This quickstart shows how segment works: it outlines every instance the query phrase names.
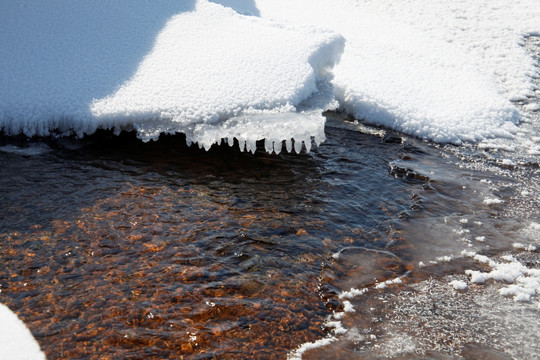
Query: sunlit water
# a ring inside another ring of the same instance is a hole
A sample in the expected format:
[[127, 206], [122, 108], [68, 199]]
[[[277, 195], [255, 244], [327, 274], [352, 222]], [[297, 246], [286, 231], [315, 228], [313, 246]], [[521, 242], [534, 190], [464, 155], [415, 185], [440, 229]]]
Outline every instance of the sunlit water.
[[[119, 138], [108, 134], [81, 140], [60, 139], [22, 144], [7, 138], [0, 156], [2, 217], [0, 221], [2, 246], [1, 299], [26, 321], [49, 358], [116, 358], [123, 357], [188, 358], [270, 356], [285, 357], [287, 352], [303, 342], [324, 336], [323, 320], [330, 310], [341, 305], [320, 292], [322, 269], [330, 255], [347, 246], [359, 245], [382, 249], [388, 246], [388, 223], [409, 207], [409, 184], [390, 175], [388, 163], [404, 151], [402, 145], [385, 143], [378, 137], [329, 126], [326, 145], [311, 154], [271, 156], [261, 153], [250, 155], [225, 146], [207, 152], [185, 148], [183, 137], [169, 137], [157, 143], [142, 143], [128, 135]], [[338, 280], [324, 275], [325, 284]]]
[[[525, 231], [538, 219], [539, 162], [534, 153], [521, 163], [516, 154], [468, 147], [438, 146], [354, 122], [329, 113], [326, 131], [327, 141], [309, 154], [268, 155], [262, 151], [252, 155], [224, 145], [208, 152], [186, 147], [182, 136], [170, 136], [144, 144], [128, 133], [118, 137], [105, 132], [83, 139], [1, 139], [0, 156], [0, 236], [2, 266], [0, 270], [0, 300], [14, 310], [29, 327], [49, 359], [183, 358], [188, 359], [231, 358], [284, 358], [302, 344], [323, 338], [333, 331], [326, 318], [345, 308], [339, 292], [351, 289], [372, 289], [380, 282], [402, 276], [404, 285], [375, 291], [351, 300], [357, 311], [342, 318], [344, 327], [355, 330], [330, 346], [305, 354], [306, 358], [348, 358], [369, 359], [411, 352], [420, 358], [428, 351], [449, 355], [462, 353], [465, 344], [485, 342], [477, 353], [496, 351], [495, 338], [477, 338], [467, 333], [456, 340], [443, 322], [430, 332], [413, 328], [425, 326], [425, 318], [411, 327], [396, 311], [415, 301], [409, 292], [422, 295], [424, 281], [440, 281], [444, 290], [445, 277], [479, 266], [459, 256], [464, 249], [495, 255], [511, 250], [514, 241], [535, 243], [536, 238]], [[471, 319], [457, 318], [462, 327]]]
[[[540, 354], [538, 322], [540, 307], [538, 300], [522, 303], [501, 295], [499, 291], [505, 284], [469, 285], [465, 291], [455, 290], [450, 283], [454, 280], [469, 281], [464, 269], [490, 270], [488, 266], [471, 260], [463, 252], [475, 252], [500, 260], [501, 256], [511, 254], [528, 267], [534, 269], [540, 269], [540, 175], [539, 156], [534, 151], [487, 149], [475, 146], [436, 146], [405, 137], [399, 157], [389, 162], [389, 173], [409, 185], [409, 208], [397, 215], [397, 220], [389, 222], [389, 253], [361, 247], [349, 247], [330, 260], [329, 269], [341, 271], [333, 283], [337, 295], [352, 288], [363, 290], [352, 296], [344, 296], [341, 300], [349, 301], [355, 311], [329, 316], [326, 323], [335, 326], [328, 338], [338, 337], [332, 343], [304, 353], [304, 359], [456, 359], [537, 359]], [[538, 135], [538, 114], [534, 114], [523, 128]], [[537, 248], [526, 252], [521, 248], [532, 245]], [[398, 278], [398, 283], [380, 284]]]

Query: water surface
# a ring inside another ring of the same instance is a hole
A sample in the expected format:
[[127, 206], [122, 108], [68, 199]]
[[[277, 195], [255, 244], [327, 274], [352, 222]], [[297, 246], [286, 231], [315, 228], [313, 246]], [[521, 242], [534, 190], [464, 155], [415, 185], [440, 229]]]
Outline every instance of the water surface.
[[[400, 248], [389, 240], [390, 224], [410, 208], [410, 182], [397, 178], [389, 171], [389, 163], [408, 151], [400, 142], [329, 125], [327, 129], [328, 141], [311, 154], [247, 154], [225, 145], [207, 152], [185, 146], [183, 136], [170, 136], [144, 144], [128, 133], [118, 137], [104, 132], [81, 140], [73, 139], [2, 140], [0, 191], [2, 210], [0, 233], [4, 265], [0, 272], [1, 300], [18, 313], [37, 339], [49, 358], [206, 358], [285, 357], [289, 350], [325, 335], [324, 319], [332, 310], [341, 308], [332, 283], [347, 275], [329, 264], [330, 256], [343, 248], [358, 246], [375, 249]], [[383, 273], [390, 277], [393, 268]]]

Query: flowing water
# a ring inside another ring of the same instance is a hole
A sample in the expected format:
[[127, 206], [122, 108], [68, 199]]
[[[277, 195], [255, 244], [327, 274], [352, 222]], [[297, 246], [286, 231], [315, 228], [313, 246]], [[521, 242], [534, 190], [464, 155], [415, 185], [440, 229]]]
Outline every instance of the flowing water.
[[17, 144], [5, 144], [1, 157], [1, 191], [2, 205], [1, 235], [4, 265], [1, 272], [2, 300], [20, 314], [50, 358], [110, 357], [161, 358], [184, 356], [193, 358], [220, 357], [242, 358], [249, 354], [282, 356], [300, 343], [323, 336], [322, 323], [330, 308], [340, 305], [335, 301], [324, 302], [319, 289], [322, 266], [331, 254], [347, 246], [359, 245], [380, 248], [387, 246], [387, 223], [408, 207], [408, 184], [388, 174], [388, 163], [404, 150], [400, 145], [383, 143], [380, 138], [329, 127], [329, 141], [317, 152], [307, 155], [269, 156], [262, 152], [253, 156], [225, 146], [207, 152], [187, 148], [181, 135], [144, 144], [127, 134], [119, 138], [105, 133], [81, 141], [64, 139]]
[[[0, 300], [16, 312], [31, 330], [49, 359], [136, 359], [285, 358], [301, 344], [323, 339], [336, 329], [327, 319], [345, 309], [347, 304], [339, 295], [350, 288], [369, 289], [387, 280], [402, 278], [403, 285], [378, 289], [351, 301], [357, 309], [341, 319], [349, 333], [320, 350], [305, 353], [307, 358], [375, 358], [403, 353], [424, 354], [434, 348], [438, 354], [459, 353], [467, 343], [482, 343], [482, 339], [463, 336], [461, 341], [450, 340], [455, 332], [439, 332], [436, 338], [419, 331], [395, 314], [416, 298], [408, 293], [423, 294], [421, 290], [408, 288], [444, 279], [469, 269], [482, 267], [460, 256], [463, 248], [495, 255], [507, 252], [515, 241], [535, 243], [536, 237], [525, 231], [538, 220], [539, 162], [510, 162], [499, 152], [474, 148], [435, 145], [328, 114], [325, 143], [310, 153], [270, 155], [261, 150], [251, 155], [228, 145], [216, 146], [207, 152], [186, 145], [182, 135], [162, 137], [158, 142], [142, 143], [131, 134], [114, 135], [104, 132], [81, 139], [21, 139], [9, 137], [0, 138], [0, 244], [2, 251], [0, 273]], [[489, 338], [475, 354], [498, 351]], [[398, 325], [410, 332], [394, 334]], [[470, 319], [457, 319], [463, 328]]]

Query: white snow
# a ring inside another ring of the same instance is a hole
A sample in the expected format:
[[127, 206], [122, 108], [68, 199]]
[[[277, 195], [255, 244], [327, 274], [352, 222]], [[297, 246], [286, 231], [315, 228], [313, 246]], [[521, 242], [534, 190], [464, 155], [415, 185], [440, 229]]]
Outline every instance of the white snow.
[[297, 349], [293, 352], [289, 354], [288, 353], [287, 359], [290, 360], [301, 360], [303, 355], [306, 351], [326, 346], [337, 340], [337, 338], [335, 337], [329, 337], [321, 339], [320, 339], [314, 342], [308, 342], [303, 344]]
[[513, 247], [517, 249], [520, 249], [532, 252], [537, 250], [537, 247], [531, 244], [526, 245], [522, 243], [513, 243]]
[[436, 259], [437, 261], [446, 262], [450, 262], [453, 258], [454, 257], [450, 256], [446, 255], [448, 256], [444, 256], [438, 257]]
[[482, 284], [489, 280], [504, 282], [509, 285], [502, 287], [499, 291], [500, 294], [506, 296], [512, 296], [515, 301], [520, 302], [530, 302], [536, 294], [540, 294], [540, 269], [530, 268], [521, 263], [511, 255], [500, 257], [506, 262], [499, 262], [489, 259], [486, 262], [487, 257], [479, 257], [479, 255], [475, 255], [474, 258], [483, 263], [489, 263], [492, 270], [488, 272], [470, 270], [466, 270], [465, 273], [470, 276], [471, 283]]
[[345, 301], [343, 302], [344, 306], [343, 312], [354, 312], [355, 310], [353, 306], [350, 301]]
[[352, 288], [348, 291], [345, 291], [339, 294], [339, 298], [342, 299], [347, 298], [351, 299], [358, 296], [365, 294], [367, 291], [368, 293], [369, 288], [358, 289]]
[[526, 105], [525, 104], [524, 108], [529, 111], [540, 111], [540, 105], [533, 103], [531, 103]]
[[499, 204], [503, 203], [503, 200], [502, 200], [498, 198], [490, 198], [486, 197], [484, 200], [484, 203], [488, 205]]
[[526, 35], [540, 35], [540, 3], [535, 0], [426, 1], [422, 0], [339, 0], [212, 0], [165, 1], [156, 6], [150, 1], [141, 0], [106, 2], [55, 0], [44, 2], [20, 0], [0, 2], [0, 127], [6, 134], [47, 135], [51, 132], [87, 134], [99, 128], [136, 129], [143, 140], [154, 139], [161, 133], [184, 132], [188, 140], [206, 148], [223, 138], [236, 138], [251, 151], [256, 140], [267, 138], [266, 150], [280, 152], [284, 139], [291, 150], [293, 138], [298, 150], [303, 142], [308, 151], [313, 136], [316, 144], [324, 140], [324, 120], [320, 113], [337, 102], [343, 110], [369, 123], [389, 127], [405, 133], [439, 142], [477, 141], [495, 137], [513, 137], [517, 132], [520, 115], [512, 101], [525, 99], [535, 93], [534, 78], [540, 76], [532, 58], [521, 45]]
[[534, 93], [533, 78], [539, 73], [532, 59], [520, 45], [524, 35], [538, 33], [540, 29], [540, 3], [534, 0], [508, 1], [504, 0], [482, 1], [406, 0], [402, 1], [368, 0], [363, 1], [293, 0], [258, 0], [257, 5], [263, 17], [272, 17], [280, 20], [327, 27], [343, 35], [347, 41], [345, 51], [339, 64], [334, 70], [335, 93], [344, 110], [371, 123], [386, 126], [406, 133], [441, 142], [473, 141], [496, 136], [512, 136], [516, 131], [517, 111], [510, 101], [524, 98]]
[[[46, 135], [52, 130], [73, 131], [80, 135], [93, 132], [98, 128], [135, 128], [144, 140], [155, 138], [162, 132], [186, 132], [188, 142], [199, 141], [201, 146], [208, 147], [217, 139], [203, 132], [215, 133], [215, 129], [226, 128], [225, 136], [240, 136], [251, 143], [266, 137], [279, 141], [298, 137], [298, 143], [323, 140], [324, 122], [320, 115], [308, 117], [299, 115], [299, 127], [291, 119], [298, 105], [318, 91], [317, 83], [325, 78], [327, 69], [339, 60], [344, 44], [343, 38], [335, 33], [310, 27], [281, 24], [251, 16], [243, 16], [229, 8], [202, 0], [195, 2], [168, 2], [158, 7], [147, 1], [123, 1], [96, 4], [59, 0], [44, 3], [23, 0], [15, 2], [1, 2], [0, 10], [0, 47], [6, 55], [0, 56], [0, 127], [9, 134]], [[262, 127], [257, 112], [264, 111], [277, 115], [266, 117]], [[224, 121], [240, 116], [233, 127]]]
[[503, 159], [501, 162], [502, 165], [511, 166], [516, 166], [516, 164], [513, 160], [509, 159]]
[[25, 325], [9, 308], [2, 304], [0, 304], [0, 358], [6, 360], [41, 360], [46, 358], [44, 354], [28, 329]]
[[404, 283], [403, 282], [399, 276], [398, 278], [390, 279], [383, 282], [378, 283], [373, 287], [376, 289], [383, 289], [390, 285], [400, 284]]
[[466, 282], [465, 282], [461, 280], [454, 280], [450, 282], [450, 286], [451, 285], [457, 290], [463, 290], [467, 289], [468, 286], [467, 286]]
[[480, 255], [478, 254], [473, 257], [476, 261], [477, 261], [481, 263], [488, 264], [489, 264], [491, 260], [486, 256], [484, 255]]

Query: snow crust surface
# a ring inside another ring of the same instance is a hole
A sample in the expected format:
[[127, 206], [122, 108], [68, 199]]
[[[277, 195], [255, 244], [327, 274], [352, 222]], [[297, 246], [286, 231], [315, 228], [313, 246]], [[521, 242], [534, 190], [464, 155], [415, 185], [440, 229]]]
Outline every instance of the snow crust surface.
[[[295, 107], [318, 91], [317, 82], [324, 77], [325, 70], [339, 60], [345, 40], [335, 33], [310, 27], [280, 24], [267, 20], [239, 14], [232, 9], [203, 0], [196, 2], [166, 2], [164, 6], [155, 6], [149, 1], [126, 1], [95, 5], [92, 1], [78, 2], [55, 0], [43, 4], [23, 0], [19, 2], [3, 2], [0, 7], [0, 46], [8, 56], [0, 56], [0, 127], [9, 134], [46, 135], [52, 130], [73, 131], [80, 135], [93, 132], [98, 128], [135, 128], [144, 140], [158, 137], [161, 132], [185, 132], [189, 141], [200, 141], [206, 148], [213, 143], [205, 143], [208, 136], [201, 134], [201, 127], [221, 125], [228, 119], [262, 110], [278, 114], [296, 112]], [[266, 125], [263, 133], [255, 120], [246, 127], [244, 139], [253, 142], [273, 135], [288, 122]], [[311, 126], [307, 125], [307, 138], [293, 126], [279, 141], [298, 137], [298, 143], [311, 142], [310, 135], [319, 137], [325, 123], [316, 118]]]
[[9, 308], [2, 304], [0, 304], [0, 358], [7, 360], [45, 360], [46, 358], [44, 354], [28, 329], [20, 319]]
[[511, 101], [534, 95], [533, 79], [539, 75], [533, 60], [520, 45], [524, 35], [535, 34], [540, 31], [540, 4], [535, 1], [454, 1], [450, 4], [443, 0], [427, 1], [420, 0], [392, 1], [369, 0], [360, 2], [350, 0], [335, 2], [321, 0], [257, 1], [262, 15], [288, 21], [324, 26], [341, 34], [346, 38], [347, 44], [340, 63], [334, 70], [335, 94], [343, 109], [360, 119], [434, 141], [459, 143], [493, 137], [512, 137], [520, 116]]
[[[257, 0], [249, 1], [221, 0], [163, 1], [159, 7], [146, 0], [113, 2], [52, 0], [44, 3], [27, 0], [0, 2], [0, 127], [6, 134], [46, 135], [54, 133], [89, 134], [99, 128], [136, 129], [143, 140], [155, 139], [162, 133], [184, 132], [189, 140], [206, 148], [224, 138], [235, 137], [249, 150], [257, 139], [270, 138], [267, 150], [277, 149], [275, 144], [284, 140], [309, 145], [313, 136], [317, 144], [323, 140], [324, 120], [320, 115], [334, 99], [343, 110], [364, 121], [430, 140], [455, 143], [513, 136], [518, 132], [521, 115], [512, 102], [532, 97], [536, 89], [533, 80], [540, 76], [537, 66], [521, 45], [527, 35], [540, 35], [540, 3], [534, 0], [486, 0], [470, 1], [378, 0]], [[300, 114], [307, 101], [322, 95], [326, 100], [310, 104], [311, 116]], [[299, 126], [292, 119], [297, 114]]]

